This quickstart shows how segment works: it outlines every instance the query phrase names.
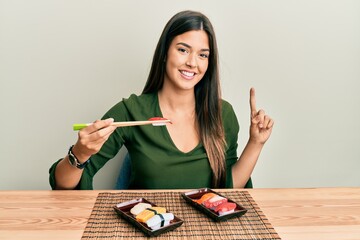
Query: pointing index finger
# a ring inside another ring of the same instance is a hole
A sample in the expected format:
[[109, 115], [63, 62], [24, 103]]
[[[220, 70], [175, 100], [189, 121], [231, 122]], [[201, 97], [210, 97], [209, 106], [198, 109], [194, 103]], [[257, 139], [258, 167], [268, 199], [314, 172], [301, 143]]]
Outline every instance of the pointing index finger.
[[256, 107], [255, 91], [254, 87], [253, 89], [252, 87], [250, 90], [250, 104], [251, 116], [253, 117], [255, 116], [257, 112]]

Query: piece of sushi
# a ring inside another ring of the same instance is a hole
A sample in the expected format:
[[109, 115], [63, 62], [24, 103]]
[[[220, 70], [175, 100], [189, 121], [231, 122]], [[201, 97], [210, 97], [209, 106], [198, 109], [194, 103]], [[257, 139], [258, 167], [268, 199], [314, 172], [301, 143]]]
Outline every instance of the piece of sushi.
[[132, 209], [131, 207], [130, 213], [136, 216], [137, 215], [139, 214], [147, 208], [151, 208], [152, 207], [151, 204], [147, 203], [140, 203], [136, 204]]
[[200, 199], [193, 200], [199, 204], [201, 204], [211, 198], [215, 196], [217, 196], [217, 194], [213, 193], [209, 192], [211, 193], [207, 193], [203, 195], [202, 196]]
[[[162, 120], [167, 121], [171, 124], [172, 124], [171, 120], [167, 119], [168, 118], [158, 117], [153, 117], [147, 120], [152, 121], [157, 121]], [[163, 123], [152, 123], [153, 126], [165, 126], [166, 124], [166, 122], [161, 122]]]
[[213, 209], [219, 205], [223, 203], [228, 201], [227, 198], [217, 195], [213, 197], [211, 197], [211, 198], [207, 200], [202, 203], [206, 208]]
[[220, 216], [228, 214], [234, 212], [235, 208], [236, 208], [236, 204], [232, 202], [225, 202], [215, 207], [214, 211], [217, 212]]
[[170, 221], [174, 219], [174, 217], [173, 213], [164, 213], [162, 214], [158, 214], [152, 217], [148, 220], [147, 219], [146, 223], [152, 230], [156, 230], [162, 227], [164, 227], [170, 224]]
[[144, 223], [152, 217], [157, 214], [166, 213], [166, 209], [162, 207], [150, 207], [152, 208], [148, 208], [141, 212], [140, 214], [136, 215], [136, 220]]

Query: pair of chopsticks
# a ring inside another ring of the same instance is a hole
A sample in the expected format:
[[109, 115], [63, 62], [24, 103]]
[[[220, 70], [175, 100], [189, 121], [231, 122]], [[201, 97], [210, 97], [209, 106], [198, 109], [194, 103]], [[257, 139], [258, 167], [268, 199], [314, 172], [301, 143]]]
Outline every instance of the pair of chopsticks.
[[[114, 122], [111, 124], [112, 126], [121, 127], [135, 126], [152, 124], [154, 126], [163, 126], [167, 123], [171, 123], [171, 120], [164, 118], [150, 118], [149, 120], [143, 121], [134, 121], [118, 122]], [[74, 124], [73, 126], [73, 130], [75, 131], [80, 130], [88, 126], [94, 124], [92, 123], [82, 123], [80, 124]]]

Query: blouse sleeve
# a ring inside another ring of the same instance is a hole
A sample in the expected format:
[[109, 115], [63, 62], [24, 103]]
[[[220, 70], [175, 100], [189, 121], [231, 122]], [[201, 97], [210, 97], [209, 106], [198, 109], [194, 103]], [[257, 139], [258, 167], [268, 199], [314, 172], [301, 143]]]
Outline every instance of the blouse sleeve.
[[223, 107], [222, 105], [223, 111], [223, 121], [226, 143], [227, 143], [226, 150], [226, 187], [228, 188], [232, 188], [233, 186], [232, 175], [232, 167], [236, 162], [238, 159], [237, 153], [238, 143], [239, 125], [238, 120], [234, 111], [230, 103], [223, 101]]
[[[110, 136], [108, 140], [104, 144], [98, 153], [92, 156], [91, 156], [89, 164], [87, 164], [84, 170], [78, 185], [77, 185], [75, 189], [82, 190], [93, 190], [93, 178], [96, 173], [110, 160], [116, 155], [124, 143], [124, 136], [125, 134], [123, 128], [117, 128]], [[122, 102], [120, 102], [113, 107], [104, 115], [102, 119], [113, 117], [115, 121], [123, 121], [127, 119], [126, 111]], [[49, 182], [52, 189], [55, 189], [56, 185], [55, 176], [55, 171], [57, 164], [63, 159], [60, 159], [51, 166], [49, 170]]]

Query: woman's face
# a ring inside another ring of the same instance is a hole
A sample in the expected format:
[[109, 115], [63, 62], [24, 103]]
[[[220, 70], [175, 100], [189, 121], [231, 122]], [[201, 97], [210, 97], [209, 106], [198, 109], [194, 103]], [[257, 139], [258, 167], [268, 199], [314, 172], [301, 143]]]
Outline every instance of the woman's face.
[[208, 67], [208, 62], [210, 51], [208, 36], [206, 32], [202, 30], [192, 30], [194, 31], [189, 31], [175, 37], [169, 47], [167, 55], [166, 70], [164, 82], [164, 87], [171, 87], [177, 90], [187, 90], [194, 89], [195, 85], [202, 79]]

